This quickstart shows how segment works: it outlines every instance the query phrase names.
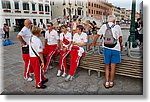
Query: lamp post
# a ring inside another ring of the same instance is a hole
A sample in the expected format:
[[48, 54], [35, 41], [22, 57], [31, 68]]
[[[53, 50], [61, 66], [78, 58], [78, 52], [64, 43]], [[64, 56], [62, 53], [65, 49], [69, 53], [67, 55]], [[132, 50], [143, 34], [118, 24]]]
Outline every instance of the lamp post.
[[132, 9], [131, 18], [130, 31], [130, 35], [128, 39], [130, 45], [131, 42], [133, 44], [128, 46], [130, 46], [134, 47], [133, 48], [137, 46], [137, 45], [135, 41], [135, 20], [136, 6], [136, 0], [132, 0]]

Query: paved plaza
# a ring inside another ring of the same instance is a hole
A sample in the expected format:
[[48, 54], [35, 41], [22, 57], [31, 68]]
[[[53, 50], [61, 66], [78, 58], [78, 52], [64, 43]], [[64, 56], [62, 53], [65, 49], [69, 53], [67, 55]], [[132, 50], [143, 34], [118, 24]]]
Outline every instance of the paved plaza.
[[97, 72], [96, 71], [92, 71], [90, 77], [88, 74], [88, 70], [87, 70], [80, 68], [77, 69], [74, 80], [69, 82], [65, 82], [65, 79], [61, 77], [57, 77], [56, 75], [58, 67], [57, 63], [54, 64], [54, 68], [49, 70], [48, 71], [45, 75], [49, 80], [46, 84], [48, 88], [44, 89], [36, 89], [35, 86], [35, 80], [31, 82], [28, 82], [23, 79], [23, 72], [24, 64], [21, 55], [21, 47], [20, 43], [16, 37], [17, 33], [15, 32], [11, 32], [10, 36], [10, 40], [11, 40], [15, 43], [14, 45], [6, 46], [3, 47], [3, 61], [4, 67], [2, 71], [3, 71], [3, 82], [4, 90], [1, 94], [35, 94], [58, 95], [62, 94], [64, 95], [68, 94], [73, 95], [93, 95], [91, 94], [98, 95], [108, 95], [115, 94], [120, 95], [129, 94], [142, 95], [143, 93], [143, 79], [139, 79], [128, 77], [117, 75], [116, 74], [115, 81], [115, 85], [114, 87], [110, 89], [106, 89], [103, 85], [104, 81], [105, 81], [105, 77], [104, 72], [103, 74], [102, 72], [100, 77], [97, 76]]

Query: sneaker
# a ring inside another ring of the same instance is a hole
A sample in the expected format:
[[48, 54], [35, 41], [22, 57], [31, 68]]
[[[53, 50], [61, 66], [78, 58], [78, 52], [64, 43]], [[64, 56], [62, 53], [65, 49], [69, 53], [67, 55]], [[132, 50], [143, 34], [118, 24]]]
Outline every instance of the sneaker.
[[65, 77], [66, 75], [66, 73], [63, 73], [62, 77]]
[[23, 79], [29, 82], [33, 81], [34, 80], [30, 77], [29, 78], [25, 78]]
[[44, 89], [48, 86], [45, 85], [43, 85], [39, 87], [35, 87], [38, 89]]
[[69, 81], [70, 77], [72, 76], [68, 75], [65, 79], [65, 81]]
[[61, 71], [59, 70], [58, 69], [57, 76], [58, 78], [61, 74]]
[[52, 67], [50, 64], [49, 69], [53, 69], [53, 65]]
[[48, 82], [48, 79], [47, 79], [43, 81], [42, 80], [42, 84], [46, 84], [44, 83]]
[[69, 80], [72, 81], [73, 79], [73, 75], [72, 77], [71, 75]]

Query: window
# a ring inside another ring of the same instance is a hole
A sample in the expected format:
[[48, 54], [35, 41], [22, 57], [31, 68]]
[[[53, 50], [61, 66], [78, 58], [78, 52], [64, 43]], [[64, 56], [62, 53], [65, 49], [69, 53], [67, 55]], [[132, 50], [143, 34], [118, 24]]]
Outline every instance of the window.
[[50, 21], [50, 19], [46, 19], [46, 23], [49, 23]]
[[39, 11], [43, 11], [43, 4], [39, 4]]
[[50, 12], [50, 10], [49, 5], [45, 5], [45, 12]]
[[88, 6], [90, 6], [90, 2], [89, 1]]
[[36, 4], [32, 3], [32, 11], [35, 11], [35, 5]]
[[89, 10], [89, 15], [90, 13], [90, 8]]
[[10, 19], [5, 19], [6, 24], [8, 24], [8, 26], [11, 26]]
[[14, 2], [15, 4], [15, 9], [19, 9], [19, 2]]
[[33, 19], [33, 24], [36, 25], [37, 25], [36, 20], [37, 19]]
[[65, 5], [65, 0], [63, 0], [63, 5]]
[[2, 1], [2, 8], [5, 9], [11, 9], [11, 6], [10, 1]]
[[23, 3], [23, 10], [29, 10], [29, 3]]

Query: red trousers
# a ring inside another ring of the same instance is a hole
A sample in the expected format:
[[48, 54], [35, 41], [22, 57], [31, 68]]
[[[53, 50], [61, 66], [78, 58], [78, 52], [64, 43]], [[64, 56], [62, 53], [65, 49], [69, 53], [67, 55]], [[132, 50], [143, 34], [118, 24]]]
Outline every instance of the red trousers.
[[33, 69], [30, 64], [30, 59], [29, 54], [22, 54], [22, 57], [24, 61], [24, 78], [29, 78], [31, 76], [28, 74], [33, 73]]
[[34, 72], [34, 74], [36, 81], [36, 87], [38, 87], [42, 86], [42, 83], [41, 82], [46, 80], [46, 79], [43, 74], [43, 71], [40, 65], [39, 59], [36, 57], [30, 57], [30, 62]]
[[76, 70], [78, 66], [80, 58], [80, 56], [78, 56], [78, 50], [76, 50], [72, 49], [70, 53], [70, 75], [73, 76], [74, 76]]
[[57, 44], [53, 45], [46, 45], [45, 49], [44, 50], [44, 56], [48, 57], [47, 58], [47, 61], [45, 67], [43, 69], [44, 73], [46, 71], [48, 67], [52, 57], [55, 53], [56, 52]]
[[66, 50], [66, 52], [65, 52], [62, 50], [60, 50], [60, 57], [59, 66], [59, 70], [62, 70], [60, 71], [64, 70], [64, 73], [67, 73], [68, 72], [67, 67], [66, 58], [67, 56], [70, 52], [70, 50]]

